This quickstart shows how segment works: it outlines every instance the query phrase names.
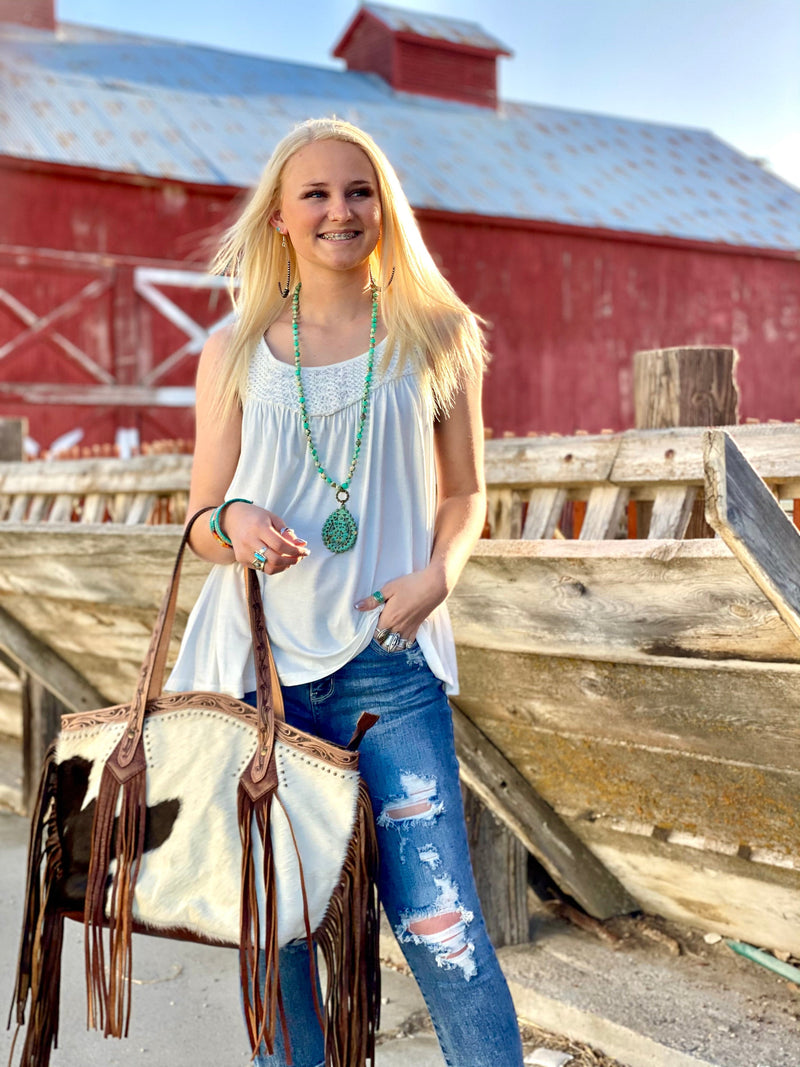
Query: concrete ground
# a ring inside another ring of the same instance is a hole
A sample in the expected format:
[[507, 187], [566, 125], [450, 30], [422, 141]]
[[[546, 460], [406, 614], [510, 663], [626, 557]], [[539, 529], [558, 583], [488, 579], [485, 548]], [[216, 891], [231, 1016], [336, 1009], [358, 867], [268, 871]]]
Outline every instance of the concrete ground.
[[[723, 944], [706, 946], [699, 934], [685, 933], [683, 955], [671, 955], [666, 946], [626, 935], [615, 950], [592, 935], [542, 912], [532, 944], [501, 950], [500, 956], [521, 1020], [602, 1051], [609, 1058], [573, 1047], [574, 1056], [564, 1067], [592, 1064], [628, 1067], [800, 1067], [800, 988], [731, 953]], [[240, 1017], [236, 955], [233, 951], [139, 936], [134, 943], [134, 1004], [130, 1038], [125, 1041], [106, 1040], [84, 1029], [85, 1001], [81, 928], [69, 922], [66, 933], [62, 977], [61, 1039], [51, 1067], [114, 1067], [135, 1062], [143, 1067], [231, 1067], [248, 1062], [249, 1054]], [[388, 931], [381, 944], [384, 957], [382, 1022], [377, 1067], [444, 1067], [416, 985], [404, 972], [399, 949]], [[23, 894], [27, 843], [27, 821], [8, 810], [0, 814], [0, 993], [11, 998]], [[18, 794], [13, 762], [0, 742], [0, 805], [8, 806]], [[539, 1063], [533, 1049], [549, 1043], [539, 1033], [526, 1042], [526, 1062]], [[0, 1062], [8, 1057], [12, 1035], [4, 1033], [0, 1042]], [[549, 1048], [565, 1047], [566, 1042], [553, 1041]]]

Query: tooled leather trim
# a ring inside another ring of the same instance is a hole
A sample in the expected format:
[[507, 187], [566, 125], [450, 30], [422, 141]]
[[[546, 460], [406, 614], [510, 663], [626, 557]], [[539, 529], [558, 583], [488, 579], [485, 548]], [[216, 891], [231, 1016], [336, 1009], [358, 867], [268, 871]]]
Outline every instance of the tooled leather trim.
[[[186, 709], [213, 710], [230, 716], [249, 725], [256, 731], [258, 727], [257, 713], [254, 708], [231, 696], [212, 692], [167, 693], [148, 703], [147, 717], [155, 716]], [[308, 755], [342, 769], [356, 770], [358, 766], [358, 752], [348, 750], [298, 730], [276, 718], [275, 725], [275, 736], [277, 740]], [[126, 722], [132, 708], [129, 703], [89, 712], [77, 712], [62, 716], [61, 723], [62, 732], [67, 733], [117, 722]]]

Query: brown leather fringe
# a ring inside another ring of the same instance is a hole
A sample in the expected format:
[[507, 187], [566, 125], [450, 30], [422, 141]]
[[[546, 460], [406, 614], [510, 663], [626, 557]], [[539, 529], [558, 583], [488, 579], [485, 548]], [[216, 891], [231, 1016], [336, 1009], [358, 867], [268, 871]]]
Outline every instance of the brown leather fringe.
[[376, 1031], [379, 1024], [380, 1000], [379, 918], [377, 886], [378, 854], [371, 803], [366, 787], [362, 781], [359, 791], [355, 824], [339, 882], [332, 896], [324, 919], [314, 936], [326, 962], [327, 980], [325, 1003], [325, 1067], [365, 1067], [367, 1061], [374, 1065]]
[[30, 832], [25, 907], [14, 995], [9, 1021], [16, 1006], [17, 1030], [25, 1024], [25, 1008], [29, 994], [31, 999], [31, 1012], [19, 1067], [48, 1067], [52, 1048], [57, 1046], [59, 1015], [61, 960], [63, 937], [63, 918], [54, 899], [62, 873], [60, 844], [54, 823], [53, 801], [56, 782], [55, 747], [51, 746], [46, 753]]
[[[92, 830], [91, 853], [84, 912], [87, 991], [87, 1027], [103, 1030], [105, 1036], [127, 1037], [131, 1008], [131, 964], [134, 891], [144, 849], [146, 816], [146, 765], [142, 740], [130, 765], [123, 770], [115, 764], [116, 751], [103, 767]], [[107, 885], [112, 857], [116, 861], [106, 918]], [[108, 924], [108, 970], [103, 934]], [[120, 816], [115, 818], [121, 794]]]
[[[241, 783], [238, 792], [238, 818], [242, 849], [242, 865], [239, 954], [240, 976], [246, 1026], [253, 1055], [263, 1043], [271, 1056], [274, 1052], [276, 1018], [280, 1015], [288, 1055], [287, 1064], [292, 1064], [282, 1000], [280, 996], [277, 901], [277, 891], [270, 828], [271, 810], [273, 795], [271, 791], [254, 801]], [[252, 825], [254, 816], [263, 851], [263, 880], [265, 900], [265, 980], [263, 987], [260, 979], [261, 937], [256, 874], [252, 843]]]
[[[377, 885], [378, 854], [371, 803], [364, 783], [360, 785], [353, 831], [339, 880], [323, 920], [314, 935], [327, 965], [327, 984], [325, 1002], [325, 1067], [366, 1067], [367, 1062], [374, 1064], [375, 1034], [379, 1023], [380, 997], [379, 920]], [[288, 1066], [293, 1063], [280, 989], [277, 897], [270, 828], [273, 792], [254, 801], [241, 784], [238, 795], [238, 814], [242, 848], [242, 877], [240, 955], [240, 977], [248, 1035], [254, 1056], [263, 1042], [270, 1056], [274, 1053], [276, 1018], [280, 1017]], [[261, 935], [252, 842], [252, 825], [254, 816], [264, 855], [265, 930], [266, 978], [263, 989], [259, 977]], [[308, 908], [300, 857], [298, 852], [305, 918], [309, 939]], [[315, 973], [312, 969], [312, 984], [316, 990]]]

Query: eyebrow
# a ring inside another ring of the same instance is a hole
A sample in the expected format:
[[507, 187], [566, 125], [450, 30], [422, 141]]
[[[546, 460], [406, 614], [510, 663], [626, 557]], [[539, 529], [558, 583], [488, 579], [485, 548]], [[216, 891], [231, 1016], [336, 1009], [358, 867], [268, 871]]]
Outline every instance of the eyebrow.
[[[352, 179], [346, 183], [351, 186], [370, 186], [374, 183], [368, 179]], [[303, 188], [309, 188], [326, 187], [329, 183], [325, 181], [319, 181], [315, 182], [304, 183]]]

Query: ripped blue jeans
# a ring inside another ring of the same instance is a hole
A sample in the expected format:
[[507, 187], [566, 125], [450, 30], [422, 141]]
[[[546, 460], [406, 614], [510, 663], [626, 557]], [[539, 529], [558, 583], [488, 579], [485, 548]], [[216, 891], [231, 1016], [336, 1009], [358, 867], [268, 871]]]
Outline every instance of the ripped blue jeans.
[[[382, 905], [423, 995], [448, 1067], [521, 1067], [521, 1043], [512, 1000], [485, 927], [471, 869], [450, 711], [442, 683], [433, 675], [416, 643], [404, 652], [387, 652], [374, 640], [360, 655], [330, 676], [315, 682], [282, 688], [288, 723], [340, 745], [346, 745], [363, 710], [380, 714], [380, 721], [366, 735], [360, 747], [360, 769], [370, 793], [376, 820], [380, 858], [379, 888]], [[280, 959], [281, 982], [295, 1067], [320, 1067], [324, 1062], [323, 1035], [313, 1007], [306, 943], [284, 947]], [[254, 1061], [257, 1067], [282, 1067], [286, 1062], [279, 1029], [274, 1056], [260, 1055]]]

